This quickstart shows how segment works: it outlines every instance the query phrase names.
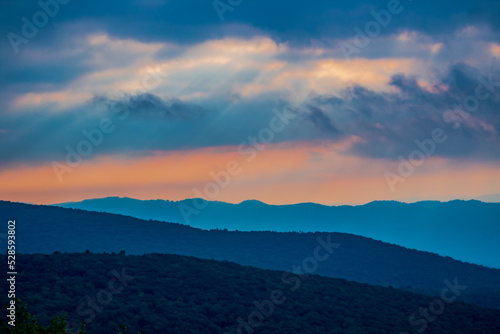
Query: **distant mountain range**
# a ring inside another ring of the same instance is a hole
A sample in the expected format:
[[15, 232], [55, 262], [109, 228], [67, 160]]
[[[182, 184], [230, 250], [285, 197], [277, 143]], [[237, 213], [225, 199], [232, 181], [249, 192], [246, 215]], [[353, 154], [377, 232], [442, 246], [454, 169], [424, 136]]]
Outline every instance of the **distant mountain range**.
[[[261, 268], [298, 272], [296, 266], [309, 268], [314, 274], [385, 286], [391, 286], [438, 297], [445, 287], [444, 280], [452, 281], [456, 278], [461, 285], [466, 285], [467, 289], [461, 294], [458, 300], [492, 308], [500, 308], [500, 270], [465, 263], [430, 253], [412, 250], [363, 237], [342, 233], [317, 233], [238, 232], [223, 230], [202, 230], [179, 224], [143, 220], [121, 215], [91, 212], [50, 206], [32, 205], [0, 201], [0, 221], [16, 220], [17, 252], [25, 254], [63, 252], [82, 252], [107, 253], [125, 251], [129, 254], [169, 253], [223, 261], [229, 261]], [[324, 257], [325, 251], [331, 254], [328, 258], [315, 264], [311, 258]], [[263, 205], [260, 203], [246, 203], [252, 205]]]
[[76, 202], [57, 204], [62, 207], [120, 214], [148, 220], [170, 221], [204, 229], [223, 229], [243, 231], [269, 231], [288, 232], [293, 231], [316, 232], [343, 232], [368, 237], [414, 249], [432, 252], [467, 262], [488, 266], [494, 268], [500, 268], [500, 203], [486, 203], [475, 200], [464, 201], [458, 200], [448, 202], [424, 201], [410, 204], [392, 201], [379, 201], [357, 206], [328, 206], [311, 203], [288, 205], [269, 205], [255, 200], [245, 201], [238, 204], [192, 199], [175, 202], [166, 200], [149, 200], [145, 201], [128, 198], [109, 197], [100, 199], [93, 199]]

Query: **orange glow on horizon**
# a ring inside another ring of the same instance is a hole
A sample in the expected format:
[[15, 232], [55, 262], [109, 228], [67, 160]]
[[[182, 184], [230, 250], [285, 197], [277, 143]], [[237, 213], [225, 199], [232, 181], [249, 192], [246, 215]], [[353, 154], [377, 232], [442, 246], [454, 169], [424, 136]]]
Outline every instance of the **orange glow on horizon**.
[[[411, 198], [429, 199], [456, 198], [467, 198], [497, 192], [500, 187], [500, 169], [497, 165], [461, 164], [438, 158], [428, 158], [422, 166], [416, 168], [415, 174], [396, 186], [396, 192], [391, 191], [384, 177], [384, 172], [397, 170], [398, 162], [349, 156], [343, 153], [356, 139], [339, 144], [321, 142], [269, 144], [250, 161], [251, 154], [240, 154], [237, 147], [207, 148], [187, 151], [159, 152], [149, 156], [126, 158], [118, 156], [101, 156], [84, 162], [70, 173], [64, 175], [63, 182], [59, 182], [50, 164], [42, 166], [23, 166], [1, 170], [0, 175], [0, 198], [5, 200], [43, 204], [48, 204], [111, 196], [131, 197], [141, 199], [158, 199], [181, 200], [186, 198], [203, 197], [207, 199], [236, 203], [249, 199], [257, 199], [270, 204], [286, 204], [304, 202], [314, 202], [326, 204], [365, 203], [375, 200], [403, 200]], [[227, 186], [218, 186], [219, 190], [215, 196], [204, 190], [208, 183], [216, 184], [210, 173], [229, 172], [228, 165], [231, 160], [233, 173]], [[239, 168], [233, 166], [237, 163]]]

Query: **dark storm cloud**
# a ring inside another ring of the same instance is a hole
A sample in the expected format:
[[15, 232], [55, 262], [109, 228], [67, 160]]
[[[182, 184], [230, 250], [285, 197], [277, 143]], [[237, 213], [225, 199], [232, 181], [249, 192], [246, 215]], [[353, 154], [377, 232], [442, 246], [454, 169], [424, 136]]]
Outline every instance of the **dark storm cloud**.
[[325, 115], [324, 111], [317, 107], [312, 105], [307, 106], [308, 111], [305, 115], [305, 118], [311, 122], [316, 127], [323, 132], [331, 136], [338, 134], [339, 132], [334, 125], [332, 119]]
[[[400, 155], [405, 157], [416, 148], [414, 140], [423, 140], [432, 137], [432, 131], [437, 128], [441, 128], [447, 132], [448, 140], [437, 148], [436, 155], [461, 159], [474, 158], [499, 160], [500, 156], [500, 71], [494, 69], [489, 73], [481, 73], [476, 69], [464, 64], [452, 65], [441, 79], [441, 83], [447, 85], [447, 90], [436, 86], [435, 90], [431, 92], [418, 85], [416, 79], [402, 74], [394, 75], [388, 83], [399, 90], [394, 93], [378, 93], [359, 86], [352, 87], [342, 99], [334, 97], [318, 96], [311, 99], [316, 106], [315, 118], [308, 117], [312, 124], [320, 131], [326, 130], [324, 124], [336, 124], [344, 136], [356, 136], [363, 139], [351, 148], [351, 154], [380, 158], [397, 159]], [[479, 86], [479, 93], [484, 99], [476, 99], [476, 93]], [[323, 120], [318, 125], [319, 111]], [[491, 80], [492, 85], [481, 85]], [[310, 105], [305, 105], [304, 110], [310, 110]], [[479, 102], [475, 108], [474, 100]]]
[[[196, 43], [204, 40], [229, 36], [248, 37], [264, 33], [269, 35], [279, 42], [288, 42], [309, 45], [313, 40], [322, 42], [352, 37], [356, 26], [363, 29], [365, 24], [374, 19], [369, 12], [387, 9], [388, 0], [375, 3], [362, 0], [333, 2], [328, 0], [307, 1], [298, 1], [294, 2], [281, 0], [267, 1], [263, 0], [243, 1], [231, 11], [227, 11], [224, 16], [224, 22], [220, 22], [212, 1], [198, 0], [175, 0], [151, 2], [133, 1], [108, 2], [95, 0], [79, 1], [74, 0], [59, 8], [58, 14], [52, 19], [54, 25], [66, 22], [85, 22], [81, 32], [104, 31], [121, 38], [130, 38], [143, 41], [170, 41], [178, 43]], [[500, 25], [499, 11], [500, 5], [498, 1], [479, 0], [474, 2], [463, 0], [431, 2], [400, 0], [404, 12], [393, 17], [390, 24], [382, 30], [382, 35], [405, 29], [420, 31], [432, 36], [440, 36], [471, 24], [485, 24], [498, 32]], [[40, 9], [36, 1], [8, 1], [2, 0], [1, 29], [3, 37], [10, 31], [19, 33], [22, 25], [21, 18], [25, 16], [30, 17]], [[51, 23], [40, 35], [49, 35], [55, 30]]]
[[155, 95], [150, 93], [144, 93], [134, 96], [126, 95], [119, 99], [111, 99], [104, 97], [94, 97], [90, 104], [100, 105], [104, 105], [112, 111], [121, 115], [128, 114], [134, 116], [155, 118], [160, 117], [165, 117], [171, 119], [179, 118], [182, 119], [194, 119], [203, 116], [206, 110], [194, 104], [182, 101], [178, 99], [174, 99], [166, 101]]

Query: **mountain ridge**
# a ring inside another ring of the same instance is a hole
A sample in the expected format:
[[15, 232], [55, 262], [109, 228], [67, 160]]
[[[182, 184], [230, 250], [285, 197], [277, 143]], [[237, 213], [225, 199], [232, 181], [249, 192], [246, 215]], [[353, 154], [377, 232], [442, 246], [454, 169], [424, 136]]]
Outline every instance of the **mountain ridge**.
[[[238, 204], [197, 199], [189, 199], [180, 201], [154, 200], [143, 201], [130, 198], [108, 197], [100, 199], [91, 199], [80, 202], [62, 203], [55, 205], [67, 208], [76, 208], [98, 212], [106, 212], [126, 215], [142, 219], [176, 222], [203, 229], [223, 229], [243, 231], [271, 231], [284, 232], [293, 231], [316, 232], [343, 232], [368, 237], [414, 249], [431, 252], [461, 260], [500, 269], [500, 258], [494, 254], [500, 254], [500, 247], [495, 236], [500, 235], [500, 203], [487, 203], [475, 200], [455, 200], [446, 202], [434, 201], [424, 201], [412, 203], [393, 201], [375, 201], [359, 206], [342, 205], [337, 207], [314, 203], [305, 203], [281, 205], [270, 205], [256, 200], [244, 201]], [[479, 220], [477, 212], [482, 212]]]

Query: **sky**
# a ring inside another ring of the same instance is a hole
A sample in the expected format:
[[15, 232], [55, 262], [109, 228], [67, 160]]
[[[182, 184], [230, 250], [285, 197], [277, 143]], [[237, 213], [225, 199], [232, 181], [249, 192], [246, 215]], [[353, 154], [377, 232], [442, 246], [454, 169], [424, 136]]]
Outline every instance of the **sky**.
[[194, 197], [236, 203], [252, 198], [273, 204], [312, 202], [327, 204], [365, 203], [376, 200], [448, 200], [500, 193], [500, 1], [367, 1], [157, 0], [109, 2], [72, 0], [1, 1], [0, 17], [0, 199], [41, 204], [57, 203], [109, 196], [178, 200]]

